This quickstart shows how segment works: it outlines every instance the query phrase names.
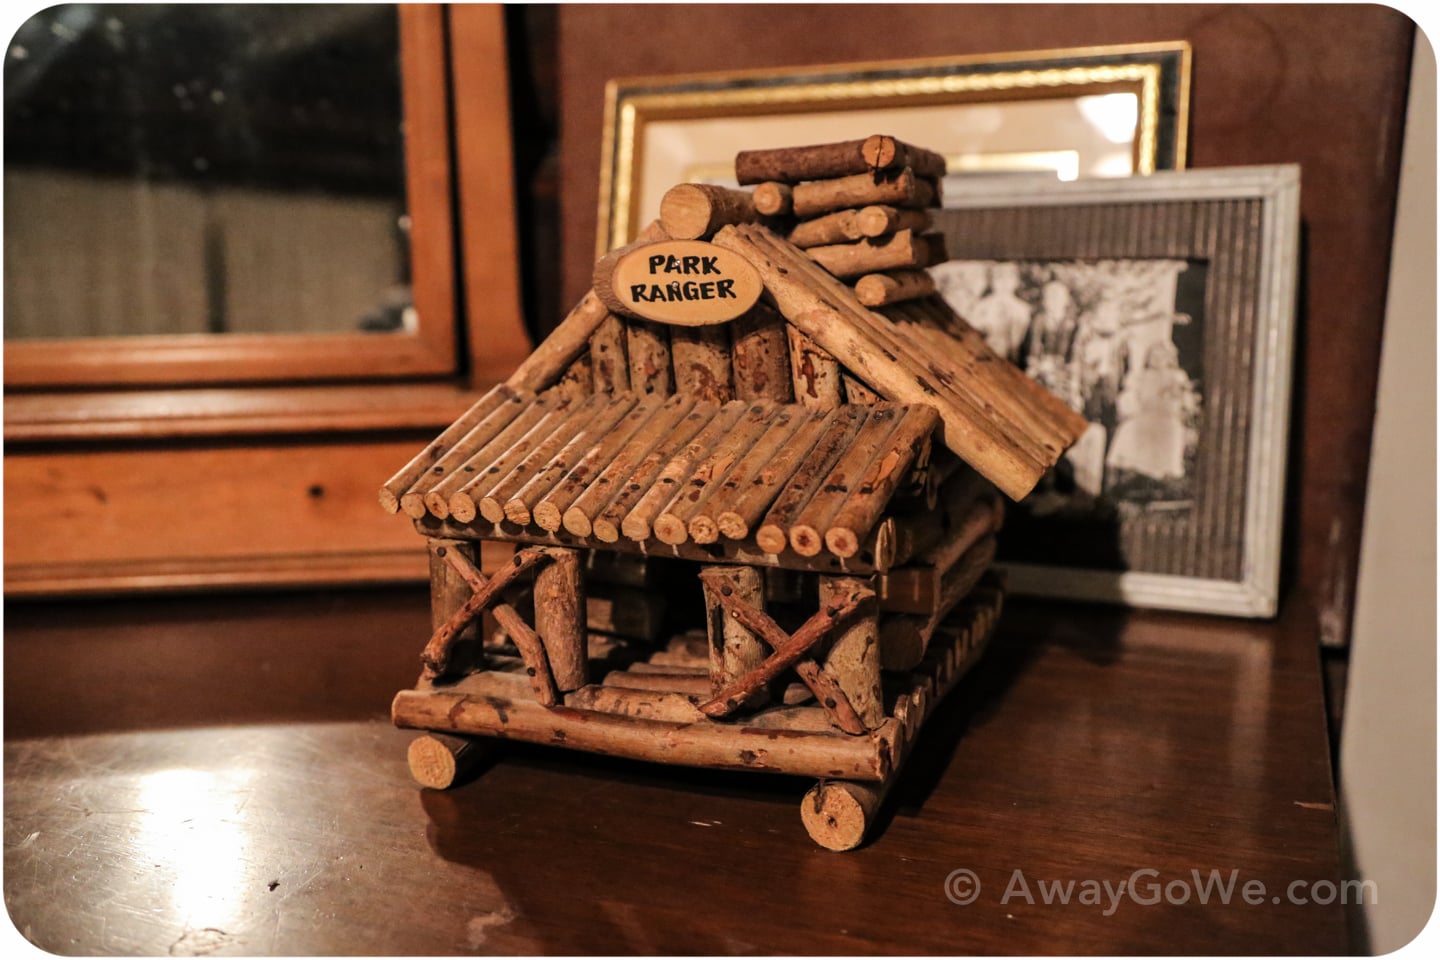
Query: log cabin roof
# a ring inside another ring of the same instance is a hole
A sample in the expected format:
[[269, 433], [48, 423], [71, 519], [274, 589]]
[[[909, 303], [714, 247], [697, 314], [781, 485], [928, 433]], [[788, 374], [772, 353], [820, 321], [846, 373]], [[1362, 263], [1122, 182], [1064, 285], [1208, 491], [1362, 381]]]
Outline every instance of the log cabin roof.
[[931, 406], [887, 403], [849, 404], [827, 411], [763, 400], [716, 403], [682, 395], [594, 394], [582, 398], [557, 388], [539, 393], [497, 386], [456, 425], [464, 429], [438, 439], [420, 455], [430, 464], [399, 498], [422, 530], [487, 539], [644, 552], [699, 560], [749, 562], [835, 572], [869, 572], [889, 545], [875, 543], [880, 519], [893, 494], [923, 493], [900, 486], [922, 477], [937, 419]]
[[[597, 284], [507, 381], [476, 404], [386, 484], [380, 501], [391, 513], [403, 507], [427, 533], [642, 551], [663, 545], [676, 557], [849, 570], [874, 564], [880, 533], [875, 503], [901, 492], [893, 475], [876, 491], [868, 471], [890, 455], [889, 468], [913, 475], [929, 456], [929, 434], [1013, 500], [1023, 498], [1087, 427], [1083, 418], [990, 349], [984, 339], [935, 294], [872, 309], [820, 262], [826, 256], [802, 249], [759, 223], [741, 222], [707, 235], [711, 243], [745, 259], [763, 280], [763, 300], [748, 314], [727, 324], [678, 327], [609, 312], [602, 279], [607, 258], [597, 268]], [[829, 399], [814, 397], [809, 369], [811, 356], [823, 358], [830, 372]], [[906, 452], [878, 448], [901, 423], [916, 437]], [[755, 373], [752, 356], [767, 353], [782, 373]], [[784, 503], [785, 483], [809, 485], [798, 505]], [[640, 245], [668, 238], [658, 221], [642, 231]], [[766, 470], [768, 500], [744, 485]], [[868, 482], [873, 485], [863, 509], [847, 500]], [[842, 512], [852, 528], [831, 527]], [[831, 459], [804, 458], [813, 447]], [[805, 513], [810, 498], [822, 505]]]

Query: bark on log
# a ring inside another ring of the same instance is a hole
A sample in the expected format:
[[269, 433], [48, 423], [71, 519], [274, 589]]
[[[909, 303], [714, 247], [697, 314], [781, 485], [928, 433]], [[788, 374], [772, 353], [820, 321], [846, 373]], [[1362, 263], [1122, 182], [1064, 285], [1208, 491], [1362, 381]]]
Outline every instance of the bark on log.
[[712, 691], [712, 682], [707, 671], [698, 671], [691, 673], [656, 673], [632, 670], [612, 670], [603, 680], [604, 686], [627, 690], [646, 691], [654, 693], [670, 693], [709, 698]]
[[[894, 325], [863, 308], [848, 289], [798, 251], [761, 228], [745, 227], [723, 230], [714, 241], [750, 259], [788, 320], [867, 383], [895, 401], [935, 404], [944, 423], [946, 444], [987, 476], [1014, 499], [1022, 498], [1061, 453], [1064, 445], [1041, 440], [1045, 427], [1062, 431], [1074, 441], [1084, 423], [1060, 403], [1046, 421], [1026, 421], [994, 375], [969, 375], [949, 358], [907, 343]], [[976, 366], [994, 366], [992, 353], [977, 354]], [[1001, 410], [1012, 415], [1009, 419], [999, 416]]]
[[697, 708], [694, 697], [679, 692], [659, 692], [625, 688], [607, 685], [590, 685], [565, 696], [565, 706], [576, 709], [594, 711], [627, 718], [687, 724], [705, 721], [705, 717]]
[[740, 458], [730, 469], [718, 486], [690, 511], [686, 523], [690, 539], [699, 544], [716, 543], [721, 533], [719, 517], [745, 494], [756, 486], [757, 478], [785, 449], [798, 429], [814, 417], [791, 405], [780, 407], [763, 432], [753, 443], [740, 448]]
[[853, 490], [858, 489], [863, 479], [870, 473], [872, 464], [881, 456], [901, 421], [904, 410], [897, 405], [887, 403], [864, 409], [867, 415], [856, 436], [826, 473], [815, 493], [799, 512], [789, 530], [788, 539], [795, 552], [803, 556], [815, 556], [825, 547], [824, 535], [835, 515]]
[[934, 408], [924, 405], [912, 405], [906, 409], [895, 428], [858, 482], [854, 484], [824, 530], [824, 543], [830, 551], [841, 558], [854, 556], [881, 517], [912, 465], [928, 456], [928, 444], [940, 422]]
[[876, 134], [866, 139], [862, 145], [862, 153], [868, 166], [875, 171], [909, 167], [920, 177], [939, 178], [946, 175], [946, 161], [942, 155], [906, 143], [891, 136]]
[[883, 402], [883, 398], [862, 381], [846, 372], [842, 371], [842, 381], [846, 403], [862, 405], [872, 405]]
[[[764, 601], [763, 578], [755, 568], [742, 566], [713, 566], [702, 568], [700, 577], [706, 604], [711, 689], [706, 700], [763, 664], [769, 650], [755, 631], [732, 615], [725, 600], [732, 597], [739, 602], [763, 611]], [[761, 684], [741, 700], [747, 707], [754, 708], [768, 702], [768, 692]]]
[[544, 553], [533, 549], [521, 551], [507, 564], [486, 579], [462, 551], [450, 551], [444, 544], [435, 547], [435, 556], [444, 560], [466, 582], [472, 593], [434, 632], [421, 654], [424, 677], [431, 678], [445, 676], [452, 668], [452, 650], [462, 631], [474, 621], [486, 607], [492, 604], [503, 590], [519, 576], [544, 560]]
[[790, 185], [774, 181], [767, 181], [756, 186], [752, 194], [755, 211], [765, 216], [788, 216], [792, 211], [793, 196]]
[[833, 143], [738, 152], [735, 160], [736, 181], [742, 185], [758, 184], [770, 181], [792, 184], [807, 180], [819, 180], [865, 173], [871, 168], [863, 155], [864, 139]]
[[589, 682], [587, 632], [585, 619], [586, 601], [579, 551], [551, 547], [545, 551], [549, 559], [536, 574], [534, 590], [535, 629], [544, 647], [556, 686], [562, 692], [575, 691]]
[[874, 594], [867, 589], [862, 589], [822, 607], [793, 633], [788, 635], [760, 609], [743, 601], [732, 592], [726, 593], [726, 584], [718, 578], [709, 578], [702, 570], [702, 581], [709, 585], [710, 579], [717, 579], [715, 591], [710, 594], [735, 620], [765, 641], [772, 651], [761, 664], [717, 690], [714, 697], [700, 708], [709, 717], [724, 717], [740, 707], [758, 690], [766, 686], [781, 673], [809, 654], [810, 650]]
[[843, 209], [832, 213], [799, 222], [790, 231], [787, 236], [789, 242], [799, 248], [808, 248], [854, 241], [867, 236], [861, 225], [861, 210]]
[[640, 760], [699, 767], [747, 770], [871, 781], [882, 781], [890, 771], [890, 753], [886, 746], [893, 733], [885, 728], [863, 737], [804, 732], [778, 736], [775, 729], [752, 729], [738, 725], [711, 723], [680, 724], [620, 717], [570, 708], [546, 709], [526, 697], [523, 678], [512, 674], [487, 671], [470, 675], [444, 691], [424, 689], [401, 691], [392, 702], [391, 715], [396, 726], [503, 737]]
[[880, 271], [925, 267], [933, 262], [930, 235], [920, 236], [907, 229], [897, 233], [850, 243], [808, 248], [805, 253], [834, 276], [843, 278], [859, 276]]
[[786, 324], [780, 314], [772, 307], [762, 302], [745, 315], [730, 323], [732, 340], [732, 373], [736, 398], [742, 400], [769, 399], [784, 403], [793, 402], [795, 396], [791, 379]]
[[919, 664], [938, 627], [955, 608], [971, 591], [989, 569], [995, 554], [995, 539], [993, 535], [982, 539], [971, 547], [945, 572], [941, 582], [940, 596], [934, 612], [928, 615], [891, 614], [881, 618], [877, 648], [884, 668], [891, 671], [910, 670]]
[[424, 787], [440, 790], [447, 789], [468, 777], [483, 761], [488, 752], [484, 744], [474, 739], [439, 733], [426, 733], [412, 741], [407, 750], [407, 763], [413, 778]]
[[626, 351], [624, 322], [616, 315], [609, 313], [591, 336], [590, 347], [594, 380], [593, 387], [595, 393], [609, 393], [624, 392], [630, 389], [629, 369]]
[[[717, 440], [709, 451], [695, 461], [689, 473], [673, 485], [673, 496], [652, 522], [653, 535], [662, 542], [672, 545], [684, 544], [688, 538], [688, 521], [720, 486], [743, 455], [763, 434], [780, 409], [770, 401], [752, 401], [731, 430]], [[663, 472], [657, 483], [657, 488], [667, 481]]]
[[635, 404], [615, 428], [600, 434], [558, 484], [554, 485], [533, 508], [533, 521], [543, 529], [553, 532], [561, 528], [564, 514], [592, 484], [628, 442], [648, 424], [655, 420], [663, 405], [663, 399], [658, 396], [649, 396]]
[[913, 269], [869, 274], [859, 277], [854, 286], [857, 299], [866, 306], [877, 307], [928, 296], [937, 292], [933, 276], [924, 269]]
[[750, 192], [731, 189], [717, 185], [686, 183], [671, 187], [662, 198], [660, 206], [660, 224], [670, 238], [677, 240], [706, 239], [722, 226], [759, 221], [760, 217]]
[[757, 545], [769, 553], [778, 555], [784, 550], [789, 540], [790, 527], [795, 518], [815, 494], [833, 464], [849, 444], [866, 418], [868, 410], [858, 407], [840, 407], [804, 460], [794, 472], [768, 510], [756, 534]]
[[[407, 514], [418, 519], [426, 510], [441, 518], [448, 516], [448, 499], [469, 480], [477, 469], [488, 463], [487, 456], [499, 451], [493, 442], [500, 436], [509, 433], [516, 437], [523, 435], [526, 423], [533, 424], [549, 405], [549, 399], [541, 400], [526, 392], [517, 396], [515, 401], [503, 405], [465, 435], [433, 468], [425, 479], [416, 483], [400, 502]], [[413, 500], [414, 493], [429, 484], [418, 507]], [[518, 434], [511, 428], [521, 423]]]
[[[544, 440], [567, 415], [570, 404], [554, 395], [544, 395], [456, 472], [462, 486], [449, 496], [446, 513], [460, 523], [468, 523], [478, 515], [478, 498], [487, 492], [531, 449]], [[445, 519], [445, 514], [435, 510], [435, 516]]]
[[[536, 442], [531, 442], [540, 431], [533, 430], [514, 448], [486, 470], [486, 475], [500, 477], [482, 496], [471, 495], [478, 505], [481, 515], [494, 524], [506, 519], [504, 505], [523, 487], [578, 433], [585, 429], [590, 420], [612, 398], [593, 394], [562, 412], [550, 430]], [[542, 428], [549, 421], [542, 421]]]
[[808, 218], [840, 209], [882, 205], [911, 208], [924, 208], [938, 205], [938, 191], [936, 182], [916, 176], [909, 168], [877, 177], [868, 172], [836, 179], [817, 180], [798, 184], [792, 190], [792, 206], [795, 217]]
[[865, 733], [868, 728], [856, 711], [843, 687], [835, 677], [811, 658], [804, 658], [795, 664], [795, 672], [825, 712], [828, 721], [836, 728], [847, 734], [858, 735]]
[[835, 358], [794, 326], [787, 325], [785, 329], [789, 347], [789, 360], [794, 398], [809, 409], [829, 410], [841, 405], [841, 368]]
[[939, 488], [935, 502], [928, 510], [894, 517], [896, 538], [895, 564], [905, 564], [918, 557], [935, 545], [946, 533], [955, 529], [961, 524], [974, 503], [988, 491], [993, 495], [993, 487], [980, 475], [968, 467], [963, 467], [946, 478]]
[[669, 329], [666, 325], [655, 322], [642, 320], [626, 320], [626, 341], [631, 389], [638, 393], [668, 395], [674, 392]]
[[[530, 473], [523, 483], [502, 505], [504, 519], [522, 526], [531, 522], [533, 508], [562, 481], [629, 413], [636, 404], [635, 394], [596, 394], [600, 398], [610, 398], [608, 403], [595, 407], [593, 417], [581, 423], [578, 430], [546, 461], [539, 459], [554, 446], [549, 441], [535, 452], [535, 462], [541, 465]], [[486, 501], [481, 501], [482, 512]]]
[[747, 483], [742, 484], [715, 515], [715, 524], [720, 533], [732, 540], [741, 540], [748, 536], [752, 527], [757, 523], [827, 428], [828, 424], [838, 415], [836, 411], [810, 410], [785, 444], [750, 477]]
[[857, 239], [861, 237], [876, 237], [904, 230], [910, 230], [918, 234], [923, 233], [933, 225], [933, 216], [928, 209], [899, 208], [886, 205], [870, 205], [855, 212], [855, 221], [858, 235], [846, 239]]
[[593, 366], [589, 352], [587, 350], [576, 357], [560, 376], [557, 382], [550, 392], [563, 399], [574, 402], [593, 394]]
[[665, 399], [658, 411], [635, 433], [563, 512], [562, 521], [565, 530], [577, 536], [588, 537], [592, 532], [595, 519], [619, 496], [639, 465], [647, 460], [652, 451], [662, 446], [681, 423], [694, 423], [694, 431], [699, 429], [698, 416], [686, 421], [694, 406], [693, 399], [676, 395]]
[[[630, 540], [639, 542], [651, 538], [653, 521], [672, 500], [682, 481], [689, 475], [695, 464], [709, 455], [752, 404], [733, 401], [721, 407], [714, 417], [692, 439], [675, 450], [667, 463], [658, 466], [653, 483], [638, 496], [620, 524], [620, 532]], [[604, 538], [597, 521], [596, 534]], [[707, 404], [705, 409], [714, 409]]]
[[730, 334], [727, 325], [716, 326], [674, 327], [670, 332], [670, 349], [676, 392], [692, 396], [701, 401], [724, 403], [736, 397], [732, 383]]
[[595, 292], [590, 290], [555, 329], [515, 371], [506, 382], [512, 389], [539, 392], [555, 384], [560, 377], [582, 353], [586, 352], [591, 336], [610, 313]]
[[[445, 458], [453, 446], [499, 409], [514, 402], [523, 393], [506, 385], [497, 385], [478, 400], [460, 417], [382, 486], [379, 493], [379, 500], [383, 509], [390, 513], [396, 513], [401, 507], [401, 499], [411, 488]], [[419, 493], [423, 497], [424, 489]]]
[[[464, 606], [474, 592], [469, 584], [445, 559], [445, 553], [457, 551], [473, 564], [479, 564], [479, 546], [476, 542], [442, 538], [427, 538], [431, 608], [432, 637]], [[450, 642], [456, 653], [446, 658], [451, 662], [474, 658], [474, 663], [455, 663], [459, 672], [481, 665], [481, 617], [476, 617], [458, 630]]]

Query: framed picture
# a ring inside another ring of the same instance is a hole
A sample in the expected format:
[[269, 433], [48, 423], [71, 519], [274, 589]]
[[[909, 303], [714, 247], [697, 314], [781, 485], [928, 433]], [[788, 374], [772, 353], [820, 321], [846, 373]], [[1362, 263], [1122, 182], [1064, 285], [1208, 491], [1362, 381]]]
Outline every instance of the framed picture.
[[932, 269], [942, 296], [1000, 352], [1084, 414], [1092, 426], [1031, 495], [1011, 510], [999, 552], [1015, 592], [1239, 615], [1272, 616], [1277, 603], [1299, 228], [1299, 171], [1294, 165], [1157, 173], [1149, 177], [1051, 182], [975, 181], [952, 193], [939, 218], [953, 259]]
[[1123, 175], [1184, 168], [1191, 49], [1185, 41], [1163, 43], [919, 60], [829, 65], [774, 71], [614, 79], [607, 86], [597, 246], [599, 254], [632, 241], [638, 229], [656, 217], [663, 192], [679, 182], [732, 183], [736, 143], [754, 149], [854, 139], [883, 132], [946, 154], [951, 173], [944, 187], [977, 175], [1022, 174], [1049, 179]]

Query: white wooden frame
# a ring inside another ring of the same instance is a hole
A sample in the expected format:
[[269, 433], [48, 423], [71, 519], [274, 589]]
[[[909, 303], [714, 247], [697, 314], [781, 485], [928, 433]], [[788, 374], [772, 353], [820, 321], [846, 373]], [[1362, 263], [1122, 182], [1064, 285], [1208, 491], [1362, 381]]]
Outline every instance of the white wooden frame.
[[[1295, 303], [1298, 261], [1300, 172], [1296, 164], [1159, 172], [1143, 177], [1052, 182], [980, 180], [947, 194], [944, 206], [958, 210], [1106, 204], [1147, 204], [1255, 198], [1261, 201], [1258, 277], [1249, 434], [1245, 475], [1242, 574], [1237, 581], [1131, 571], [1115, 571], [1007, 563], [1010, 587], [1015, 593], [1124, 603], [1130, 605], [1255, 617], [1273, 616], [1277, 610], [1289, 416]], [[1056, 260], [1070, 255], [1056, 251]]]

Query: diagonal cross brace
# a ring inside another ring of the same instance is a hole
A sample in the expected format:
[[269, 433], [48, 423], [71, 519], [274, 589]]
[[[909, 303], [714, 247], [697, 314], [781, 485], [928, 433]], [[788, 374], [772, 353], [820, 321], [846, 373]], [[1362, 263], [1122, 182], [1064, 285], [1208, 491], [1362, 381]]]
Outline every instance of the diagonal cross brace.
[[[774, 651], [765, 661], [717, 691], [713, 698], [698, 709], [714, 719], [727, 716], [739, 707], [757, 690], [800, 661], [841, 622], [875, 594], [867, 589], [857, 590], [837, 603], [821, 609], [793, 633], [789, 635], [764, 612], [739, 599], [727, 583], [716, 583], [714, 593], [724, 610], [767, 643]], [[843, 696], [837, 685], [825, 691], [838, 705]], [[853, 716], [854, 712], [846, 699], [845, 707]], [[827, 704], [826, 709], [835, 718], [836, 712]], [[843, 729], [847, 726], [837, 717], [837, 725]]]
[[[517, 552], [511, 562], [487, 578], [460, 551], [443, 549], [437, 552], [470, 586], [475, 593], [434, 634], [421, 655], [426, 677], [432, 679], [443, 674], [448, 665], [449, 652], [456, 636], [519, 575], [550, 558], [548, 552], [540, 548], [523, 549]], [[560, 701], [543, 643], [510, 603], [496, 603], [491, 612], [514, 642], [524, 662], [538, 701], [551, 707]]]

